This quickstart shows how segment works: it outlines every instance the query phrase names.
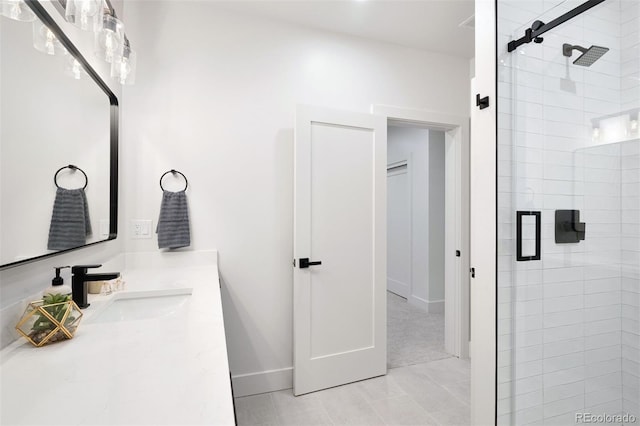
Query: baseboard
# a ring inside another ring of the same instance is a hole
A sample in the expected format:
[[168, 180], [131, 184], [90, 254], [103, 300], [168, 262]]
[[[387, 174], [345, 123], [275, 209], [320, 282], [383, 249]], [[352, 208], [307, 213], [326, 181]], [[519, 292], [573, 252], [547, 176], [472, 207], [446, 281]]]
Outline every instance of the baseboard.
[[444, 309], [445, 305], [444, 300], [434, 300], [432, 301], [423, 299], [412, 294], [408, 299], [409, 303], [427, 312], [432, 313], [444, 313]]
[[270, 370], [261, 372], [235, 375], [232, 376], [232, 381], [234, 396], [239, 397], [275, 391], [292, 388], [293, 382], [293, 367], [283, 368], [284, 369]]
[[387, 290], [397, 295], [402, 297], [407, 298], [407, 296], [410, 292], [409, 290], [410, 288], [408, 284], [387, 277]]

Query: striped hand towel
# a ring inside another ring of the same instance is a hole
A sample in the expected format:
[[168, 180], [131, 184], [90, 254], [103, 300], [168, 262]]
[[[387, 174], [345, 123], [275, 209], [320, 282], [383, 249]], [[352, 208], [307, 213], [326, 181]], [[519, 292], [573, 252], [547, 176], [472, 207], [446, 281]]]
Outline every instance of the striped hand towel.
[[158, 244], [159, 248], [166, 248], [173, 249], [190, 246], [190, 229], [187, 199], [185, 191], [173, 192], [167, 191], [163, 191], [163, 195], [161, 205], [159, 218], [156, 231], [158, 235]]
[[50, 250], [62, 250], [81, 246], [86, 244], [86, 237], [92, 234], [89, 215], [88, 205], [84, 189], [71, 189], [57, 188], [53, 209], [51, 221], [47, 248]]

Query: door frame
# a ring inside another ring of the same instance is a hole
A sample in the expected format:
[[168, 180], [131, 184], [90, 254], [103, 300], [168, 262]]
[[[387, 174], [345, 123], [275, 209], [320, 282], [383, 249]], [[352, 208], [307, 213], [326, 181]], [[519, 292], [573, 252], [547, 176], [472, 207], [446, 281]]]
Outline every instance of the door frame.
[[[455, 167], [455, 172], [451, 173], [451, 166], [445, 169], [445, 180], [448, 184], [453, 179], [455, 183], [455, 192], [447, 191], [445, 197], [445, 212], [455, 212], [454, 216], [445, 213], [445, 351], [461, 358], [469, 358], [470, 318], [469, 255], [470, 252], [469, 225], [470, 198], [469, 157], [470, 146], [469, 141], [469, 117], [459, 116], [418, 109], [411, 109], [385, 105], [371, 105], [371, 114], [387, 117], [387, 124], [402, 123], [445, 132], [446, 156], [446, 163]], [[461, 250], [461, 256], [456, 258], [456, 250]], [[455, 220], [446, 220], [451, 216]]]

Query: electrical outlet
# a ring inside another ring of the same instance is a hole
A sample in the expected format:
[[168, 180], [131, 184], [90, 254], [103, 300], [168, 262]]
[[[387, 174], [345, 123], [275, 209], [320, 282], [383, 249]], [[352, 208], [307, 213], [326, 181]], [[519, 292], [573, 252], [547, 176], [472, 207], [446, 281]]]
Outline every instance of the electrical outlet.
[[150, 239], [152, 236], [152, 220], [131, 220], [131, 238], [136, 239]]

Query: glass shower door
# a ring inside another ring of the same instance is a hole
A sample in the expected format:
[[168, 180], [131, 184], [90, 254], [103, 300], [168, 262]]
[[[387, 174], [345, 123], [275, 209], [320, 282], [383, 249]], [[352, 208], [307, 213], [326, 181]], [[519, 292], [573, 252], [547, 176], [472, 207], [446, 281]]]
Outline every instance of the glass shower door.
[[640, 2], [633, 0], [607, 0], [544, 34], [544, 41], [525, 44], [508, 54], [507, 42], [520, 38], [534, 21], [549, 22], [583, 3], [572, 1], [560, 2], [504, 0], [498, 2], [498, 357], [498, 424], [570, 425], [599, 422], [624, 425], [639, 424], [640, 355], [640, 136], [638, 128], [640, 104]]

